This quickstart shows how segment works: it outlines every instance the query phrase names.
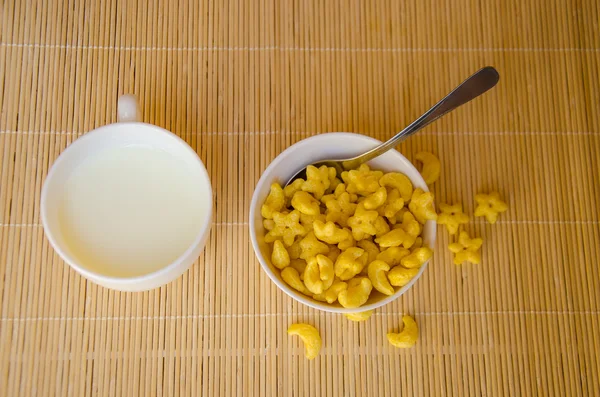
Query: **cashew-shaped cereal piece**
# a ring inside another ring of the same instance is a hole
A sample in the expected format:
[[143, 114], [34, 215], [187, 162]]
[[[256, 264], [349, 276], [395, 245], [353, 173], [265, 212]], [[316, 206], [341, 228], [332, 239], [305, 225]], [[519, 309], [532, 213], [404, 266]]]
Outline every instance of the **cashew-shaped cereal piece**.
[[364, 208], [368, 210], [372, 210], [376, 209], [385, 203], [387, 196], [387, 191], [385, 187], [379, 187], [375, 192], [366, 197], [363, 201]]
[[388, 273], [388, 279], [391, 285], [398, 287], [402, 287], [409, 283], [418, 273], [420, 269], [418, 268], [408, 269], [401, 266], [394, 266]]
[[401, 265], [406, 268], [412, 269], [413, 268], [419, 268], [432, 257], [433, 251], [428, 247], [419, 247], [421, 248], [414, 249], [411, 254], [401, 259]]
[[362, 249], [357, 247], [350, 247], [341, 253], [336, 260], [334, 268], [335, 272], [335, 275], [343, 281], [348, 280], [360, 273], [366, 264], [365, 260], [366, 258], [362, 255], [366, 252]]
[[398, 229], [394, 229], [390, 231], [382, 236], [375, 239], [375, 242], [379, 244], [381, 248], [382, 247], [393, 247], [401, 245], [409, 236], [403, 229], [399, 228]]
[[392, 172], [384, 174], [379, 181], [380, 186], [389, 187], [393, 189], [397, 189], [400, 195], [404, 202], [408, 202], [410, 200], [413, 193], [413, 187], [412, 183], [409, 178], [405, 175], [401, 173], [397, 172]]
[[343, 291], [347, 289], [347, 283], [342, 281], [337, 281], [328, 289], [325, 292], [325, 300], [330, 304], [334, 303], [338, 298], [339, 294]]
[[356, 308], [361, 306], [366, 303], [372, 290], [372, 282], [366, 277], [352, 278], [348, 283], [348, 288], [340, 292], [338, 296], [338, 300], [341, 305], [346, 308]]
[[334, 275], [333, 262], [326, 256], [320, 254], [309, 260], [305, 269], [303, 279], [306, 287], [312, 294], [321, 294], [330, 287], [334, 281]]
[[441, 167], [440, 160], [433, 154], [429, 152], [420, 152], [415, 155], [415, 159], [423, 163], [421, 174], [427, 185], [431, 185], [432, 184], [439, 179]]
[[273, 219], [273, 214], [280, 211], [284, 208], [285, 204], [285, 198], [282, 187], [277, 183], [273, 183], [270, 188], [270, 192], [261, 208], [261, 214], [264, 218], [269, 219]]
[[364, 321], [365, 321], [370, 318], [373, 312], [373, 310], [367, 310], [367, 311], [355, 313], [346, 313], [345, 315], [349, 320], [357, 322]]
[[318, 239], [325, 242], [329, 244], [338, 244], [351, 238], [352, 238], [351, 233], [348, 229], [344, 229], [336, 226], [333, 222], [330, 221], [326, 223], [316, 220], [313, 226], [315, 235]]
[[390, 247], [378, 254], [376, 258], [377, 260], [381, 260], [388, 264], [388, 265], [393, 266], [400, 264], [402, 258], [410, 254], [410, 250], [400, 247]]
[[336, 173], [335, 168], [329, 168], [324, 165], [318, 168], [311, 165], [309, 165], [306, 170], [307, 178], [300, 189], [306, 192], [312, 193], [317, 200], [320, 200], [330, 186], [332, 181], [335, 177]]
[[[404, 206], [404, 201], [402, 197], [400, 197], [400, 192], [396, 189], [391, 189], [387, 196], [386, 202], [380, 209], [380, 214], [391, 220], [395, 217], [395, 216]], [[395, 224], [395, 218], [394, 221]]]
[[434, 208], [434, 200], [433, 193], [429, 192], [424, 192], [420, 187], [414, 190], [411, 200], [409, 204], [409, 209], [415, 217], [419, 223], [424, 224], [428, 220], [437, 220], [437, 214]]
[[320, 205], [318, 201], [310, 194], [304, 191], [297, 191], [292, 198], [291, 203], [292, 207], [302, 213], [306, 215], [316, 215], [320, 214]]
[[368, 276], [374, 288], [378, 291], [384, 294], [389, 296], [394, 294], [394, 288], [390, 284], [387, 277], [386, 273], [390, 270], [390, 266], [386, 263], [380, 260], [375, 260], [368, 265]]
[[281, 276], [284, 281], [293, 288], [298, 291], [305, 294], [309, 293], [301, 279], [299, 273], [294, 267], [288, 266], [281, 271]]
[[403, 330], [399, 333], [388, 333], [387, 336], [388, 340], [394, 347], [401, 348], [408, 348], [412, 347], [416, 344], [418, 337], [419, 333], [417, 324], [412, 317], [406, 315], [402, 318], [404, 325]]
[[284, 245], [280, 240], [275, 240], [274, 242], [271, 259], [273, 265], [279, 269], [282, 269], [290, 265], [290, 258], [289, 254]]
[[305, 353], [305, 357], [310, 360], [314, 359], [319, 353], [321, 349], [322, 344], [322, 340], [318, 330], [314, 326], [307, 324], [301, 323], [299, 324], [293, 324], [289, 327], [287, 331], [288, 335], [292, 335], [299, 336], [304, 343]]

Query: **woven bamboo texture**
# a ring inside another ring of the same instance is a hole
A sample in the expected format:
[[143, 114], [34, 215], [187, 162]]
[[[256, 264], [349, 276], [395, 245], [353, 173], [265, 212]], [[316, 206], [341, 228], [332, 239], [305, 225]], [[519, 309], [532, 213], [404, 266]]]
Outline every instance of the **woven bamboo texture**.
[[[305, 0], [200, 1], [25, 1], [3, 0], [0, 14], [0, 396], [74, 395], [423, 396], [527, 396], [600, 396], [600, 76], [600, 8], [596, 0], [384, 1]], [[484, 65], [494, 65], [502, 76], [499, 85], [485, 96], [443, 118], [398, 148], [410, 159], [424, 148], [440, 155], [443, 177], [432, 187], [438, 202], [461, 202], [472, 215], [475, 193], [498, 190], [511, 207], [493, 227], [477, 218], [466, 229], [484, 238], [482, 265], [453, 266], [447, 231], [440, 229], [433, 263], [410, 291], [362, 324], [300, 306], [277, 289], [261, 270], [248, 239], [249, 204], [258, 177], [274, 157], [290, 145], [311, 135], [336, 131], [359, 132], [385, 141], [467, 76]], [[69, 144], [93, 128], [116, 121], [116, 100], [123, 93], [137, 94], [145, 120], [175, 132], [194, 148], [208, 167], [215, 194], [215, 221], [206, 249], [190, 270], [168, 286], [145, 293], [121, 293], [101, 288], [79, 276], [52, 251], [40, 224], [40, 191], [49, 167]], [[285, 334], [288, 325], [300, 321], [314, 324], [323, 335], [324, 347], [317, 360], [304, 360], [302, 342]], [[403, 313], [413, 314], [422, 332], [416, 348], [401, 351], [388, 344], [385, 333], [399, 330]]]

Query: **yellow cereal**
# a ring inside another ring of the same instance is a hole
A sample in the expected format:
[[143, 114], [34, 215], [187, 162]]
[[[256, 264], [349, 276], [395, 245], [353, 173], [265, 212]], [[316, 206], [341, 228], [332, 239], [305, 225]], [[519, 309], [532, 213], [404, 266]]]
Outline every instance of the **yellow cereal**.
[[401, 245], [409, 236], [403, 229], [399, 228], [398, 229], [394, 229], [385, 234], [380, 237], [376, 238], [375, 241], [377, 243], [382, 247], [395, 247]]
[[356, 210], [357, 205], [351, 202], [350, 194], [346, 192], [342, 192], [338, 197], [326, 200], [325, 204], [327, 208], [326, 213], [326, 220], [335, 222], [341, 226], [346, 227], [348, 224], [348, 219], [353, 215]]
[[[312, 165], [308, 165], [306, 173], [307, 173], [307, 177], [306, 181], [302, 185], [301, 189], [306, 192], [312, 193], [315, 199], [320, 200], [330, 186], [333, 179], [335, 179], [335, 168], [329, 168], [324, 165], [318, 168], [318, 169]], [[333, 171], [333, 178], [329, 177]]]
[[404, 325], [402, 332], [398, 333], [388, 333], [387, 336], [388, 340], [394, 347], [401, 348], [408, 348], [413, 347], [416, 343], [418, 339], [419, 334], [418, 327], [416, 323], [412, 317], [406, 315], [402, 318]]
[[389, 296], [394, 294], [394, 288], [390, 284], [387, 277], [387, 273], [390, 269], [390, 266], [386, 263], [380, 260], [375, 260], [368, 265], [368, 276], [374, 288], [378, 291], [384, 294]]
[[288, 214], [284, 214], [277, 212], [273, 212], [273, 219], [275, 227], [265, 235], [265, 242], [270, 243], [274, 242], [275, 240], [282, 239], [286, 246], [291, 246], [297, 236], [302, 236], [306, 233], [306, 229], [299, 223], [300, 213], [297, 211], [293, 211]]
[[330, 260], [335, 263], [338, 257], [342, 251], [341, 249], [334, 245], [329, 245], [329, 252], [325, 254]]
[[300, 323], [301, 324], [294, 324], [289, 327], [287, 331], [288, 335], [295, 335], [300, 337], [304, 344], [305, 352], [305, 357], [310, 360], [311, 360], [317, 357], [321, 349], [322, 344], [322, 340], [318, 330], [314, 327], [312, 325]]
[[420, 269], [418, 268], [407, 269], [400, 265], [392, 268], [388, 273], [388, 279], [391, 285], [398, 287], [402, 287], [406, 285], [419, 273]]
[[301, 250], [300, 258], [308, 261], [310, 258], [314, 257], [319, 254], [326, 254], [329, 252], [329, 248], [326, 244], [319, 241], [315, 236], [314, 232], [310, 232], [299, 242]]
[[378, 254], [376, 258], [377, 260], [381, 260], [387, 263], [388, 265], [393, 266], [400, 264], [402, 258], [410, 254], [410, 250], [400, 247], [390, 247]]
[[337, 227], [334, 223], [330, 221], [326, 223], [317, 220], [314, 223], [314, 232], [316, 237], [320, 240], [325, 242], [329, 244], [338, 244], [344, 241], [348, 240], [352, 237], [350, 232], [348, 229], [344, 229]]
[[363, 249], [356, 247], [350, 247], [341, 253], [338, 257], [334, 265], [335, 275], [343, 281], [348, 280], [360, 273], [365, 266], [367, 257], [363, 257], [364, 251]]
[[334, 279], [334, 274], [333, 263], [330, 259], [323, 255], [320, 254], [315, 257], [308, 260], [306, 268], [305, 268], [303, 280], [306, 287], [312, 294], [320, 294], [332, 286]]
[[460, 232], [458, 242], [450, 244], [449, 247], [450, 251], [454, 253], [454, 264], [458, 265], [467, 262], [478, 264], [481, 262], [481, 256], [479, 251], [482, 245], [483, 240], [480, 238], [470, 238], [467, 232], [464, 231]]
[[353, 238], [358, 241], [361, 240], [367, 236], [374, 236], [377, 232], [377, 228], [375, 227], [375, 223], [378, 219], [379, 215], [377, 211], [372, 211], [366, 210], [362, 204], [359, 204], [354, 215], [348, 219], [348, 224], [352, 231]]
[[289, 265], [290, 265], [290, 257], [288, 252], [283, 244], [280, 240], [275, 240], [274, 242], [272, 254], [271, 258], [273, 265], [279, 269], [282, 269]]
[[379, 171], [371, 171], [368, 165], [362, 164], [358, 170], [343, 171], [341, 175], [342, 179], [346, 184], [346, 190], [350, 193], [356, 193], [362, 196], [367, 196], [375, 192], [380, 187], [379, 180], [383, 175], [383, 172]]
[[373, 313], [373, 310], [369, 310], [367, 311], [355, 313], [346, 313], [345, 316], [348, 319], [352, 321], [358, 322], [365, 321], [369, 319]]
[[318, 201], [310, 194], [304, 191], [297, 191], [292, 198], [291, 203], [292, 207], [297, 210], [301, 213], [307, 215], [320, 215], [320, 205]]
[[282, 187], [277, 183], [273, 183], [270, 188], [270, 192], [261, 208], [261, 214], [264, 218], [269, 219], [273, 219], [273, 214], [280, 211], [284, 208], [285, 204], [285, 198]]
[[346, 308], [356, 308], [364, 305], [367, 301], [372, 290], [372, 283], [368, 278], [364, 277], [354, 278], [349, 281], [347, 289], [340, 292], [338, 296], [338, 300], [341, 305]]
[[366, 239], [363, 239], [357, 243], [357, 246], [365, 250], [365, 251], [368, 255], [368, 259], [367, 263], [371, 263], [372, 261], [376, 260], [378, 255], [380, 254], [380, 250], [378, 246], [370, 240]]
[[437, 223], [443, 225], [445, 225], [449, 233], [452, 235], [456, 234], [460, 225], [465, 224], [469, 222], [469, 216], [463, 212], [462, 208], [462, 204], [458, 203], [458, 204], [451, 205], [440, 203], [439, 207], [440, 207], [441, 212], [438, 216]]
[[376, 191], [365, 198], [363, 202], [364, 208], [368, 210], [372, 210], [376, 209], [384, 204], [387, 198], [387, 191], [385, 187], [379, 187]]
[[388, 187], [392, 189], [397, 189], [400, 195], [404, 202], [408, 202], [410, 200], [413, 193], [413, 187], [412, 183], [409, 178], [405, 175], [401, 173], [397, 172], [391, 172], [387, 173], [380, 178], [379, 182], [381, 186]]
[[434, 208], [434, 198], [432, 192], [424, 192], [422, 189], [418, 188], [414, 190], [411, 200], [409, 204], [409, 209], [418, 221], [423, 224], [428, 220], [437, 220], [437, 214]]
[[342, 281], [337, 280], [339, 281], [334, 281], [333, 285], [326, 291], [325, 291], [324, 295], [325, 301], [329, 303], [329, 304], [333, 304], [338, 298], [339, 294], [343, 291], [347, 289], [347, 283]]
[[295, 193], [300, 190], [302, 186], [305, 181], [302, 179], [297, 179], [285, 187], [284, 186], [283, 191], [286, 201], [286, 205], [288, 208], [291, 204], [291, 200]]
[[395, 224], [395, 215], [403, 208], [405, 203], [398, 190], [399, 189], [391, 189], [387, 196], [386, 201], [382, 207], [380, 207], [380, 214], [392, 221], [393, 218]]
[[388, 223], [384, 217], [380, 216], [378, 216], [374, 223], [374, 225], [376, 232], [376, 237], [380, 237], [386, 234], [390, 231], [390, 227]]
[[308, 291], [300, 278], [300, 275], [296, 269], [290, 266], [286, 266], [281, 272], [281, 276], [284, 281], [293, 288], [301, 293], [308, 294]]
[[501, 199], [498, 192], [493, 192], [489, 194], [478, 194], [475, 196], [475, 200], [479, 206], [476, 207], [474, 215], [477, 217], [485, 217], [490, 224], [494, 224], [497, 220], [499, 213], [507, 211], [508, 207], [506, 203]]
[[399, 228], [405, 231], [407, 235], [402, 244], [406, 249], [411, 248], [414, 244], [417, 238], [420, 234], [422, 230], [421, 224], [417, 221], [411, 212], [408, 211], [404, 213], [402, 223], [395, 225], [394, 229]]
[[415, 249], [408, 255], [401, 259], [401, 265], [406, 268], [418, 268], [426, 262], [432, 257], [433, 253], [431, 249], [427, 247], [421, 247]]
[[289, 266], [294, 268], [295, 269], [296, 269], [299, 274], [302, 280], [303, 276], [307, 263], [305, 260], [301, 259], [291, 259], [290, 264]]
[[416, 154], [415, 159], [423, 163], [423, 168], [421, 174], [427, 185], [431, 185], [432, 184], [439, 179], [441, 169], [441, 165], [439, 159], [434, 154], [427, 152], [420, 152]]
[[324, 214], [310, 215], [300, 213], [300, 222], [302, 226], [304, 226], [306, 233], [313, 231], [314, 226], [314, 222], [317, 220], [324, 222], [326, 221], [326, 217]]

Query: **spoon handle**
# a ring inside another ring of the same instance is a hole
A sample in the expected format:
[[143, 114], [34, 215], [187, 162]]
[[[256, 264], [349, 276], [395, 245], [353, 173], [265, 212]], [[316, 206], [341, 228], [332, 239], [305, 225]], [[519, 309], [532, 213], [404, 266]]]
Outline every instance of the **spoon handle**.
[[371, 150], [363, 154], [352, 159], [347, 160], [342, 163], [343, 168], [347, 170], [354, 169], [366, 162], [388, 151], [415, 133], [440, 117], [466, 103], [479, 96], [495, 86], [499, 79], [499, 75], [495, 68], [487, 66], [481, 69], [467, 79], [440, 101], [421, 116], [392, 138]]

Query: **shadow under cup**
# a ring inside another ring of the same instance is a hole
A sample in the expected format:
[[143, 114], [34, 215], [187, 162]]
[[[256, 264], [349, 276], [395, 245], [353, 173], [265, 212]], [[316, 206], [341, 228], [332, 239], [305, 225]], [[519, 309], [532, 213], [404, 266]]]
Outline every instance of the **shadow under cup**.
[[153, 125], [135, 122], [125, 122], [100, 127], [77, 140], [65, 150], [51, 168], [42, 190], [42, 219], [47, 237], [59, 255], [73, 268], [87, 278], [105, 287], [132, 291], [152, 289], [175, 279], [196, 260], [204, 246], [212, 220], [212, 193], [210, 181], [205, 168], [195, 151], [176, 135]]

